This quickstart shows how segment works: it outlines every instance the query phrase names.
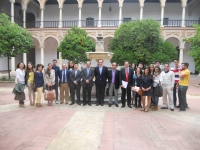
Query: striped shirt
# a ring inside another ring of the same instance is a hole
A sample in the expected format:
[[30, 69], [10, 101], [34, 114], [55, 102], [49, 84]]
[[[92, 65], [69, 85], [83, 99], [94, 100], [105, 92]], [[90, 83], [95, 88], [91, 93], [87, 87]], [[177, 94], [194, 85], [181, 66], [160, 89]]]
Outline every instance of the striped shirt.
[[175, 83], [178, 83], [180, 78], [179, 77], [179, 71], [183, 70], [182, 69], [180, 65], [179, 64], [178, 68], [174, 66], [171, 68], [171, 71], [173, 71], [175, 76]]

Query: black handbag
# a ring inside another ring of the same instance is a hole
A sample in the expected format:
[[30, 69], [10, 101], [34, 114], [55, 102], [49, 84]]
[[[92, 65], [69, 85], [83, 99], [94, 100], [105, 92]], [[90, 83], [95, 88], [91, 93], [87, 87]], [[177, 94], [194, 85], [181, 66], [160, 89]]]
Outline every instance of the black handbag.
[[158, 97], [162, 97], [163, 95], [163, 89], [160, 83], [160, 80], [159, 83], [154, 89], [154, 95]]

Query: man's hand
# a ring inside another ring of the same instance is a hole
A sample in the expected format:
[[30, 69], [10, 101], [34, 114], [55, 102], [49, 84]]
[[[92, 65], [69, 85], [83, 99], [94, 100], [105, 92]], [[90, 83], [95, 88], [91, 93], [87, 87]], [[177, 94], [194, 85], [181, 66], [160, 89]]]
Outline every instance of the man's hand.
[[77, 82], [75, 80], [74, 83], [75, 84], [77, 85]]
[[84, 81], [88, 84], [89, 82], [89, 80]]
[[119, 86], [122, 88], [124, 88], [124, 86], [122, 85]]

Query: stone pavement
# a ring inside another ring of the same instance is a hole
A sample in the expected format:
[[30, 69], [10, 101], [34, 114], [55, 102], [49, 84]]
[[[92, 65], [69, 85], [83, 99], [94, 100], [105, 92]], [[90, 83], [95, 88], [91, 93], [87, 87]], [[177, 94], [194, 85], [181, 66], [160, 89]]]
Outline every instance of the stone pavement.
[[[14, 96], [11, 92], [14, 84], [0, 84], [0, 150], [81, 150], [158, 150], [200, 150], [200, 108], [199, 104], [200, 98], [200, 87], [194, 86], [200, 82], [200, 77], [196, 76], [191, 76], [190, 84], [187, 95], [187, 101], [190, 108], [185, 112], [178, 112], [177, 108], [173, 113], [169, 110], [163, 110], [159, 109], [157, 112], [150, 111], [146, 113], [134, 108], [131, 109], [127, 107], [123, 108], [113, 106], [109, 108], [107, 105], [101, 106], [79, 106], [76, 104], [72, 106], [69, 105], [59, 104], [51, 106], [47, 106], [45, 101], [42, 102], [44, 107], [42, 108], [30, 107], [27, 99], [26, 102], [27, 109], [19, 108], [17, 101], [12, 100]], [[159, 107], [162, 106], [162, 98], [160, 98]]]

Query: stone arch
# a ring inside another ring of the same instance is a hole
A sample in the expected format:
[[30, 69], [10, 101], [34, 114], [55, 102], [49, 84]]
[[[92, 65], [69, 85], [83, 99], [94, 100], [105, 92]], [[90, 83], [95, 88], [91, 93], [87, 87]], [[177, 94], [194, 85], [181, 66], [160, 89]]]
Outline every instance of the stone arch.
[[89, 33], [88, 37], [89, 36], [95, 41], [96, 41], [96, 37], [94, 35], [90, 35]]
[[53, 35], [49, 35], [45, 37], [44, 37], [41, 44], [45, 45], [45, 41], [49, 38], [54, 38], [57, 42], [59, 46], [60, 43], [59, 38]]
[[169, 35], [171, 36], [164, 37], [164, 41], [168, 40], [168, 39], [172, 38], [176, 39], [179, 43], [179, 46], [181, 46], [182, 40], [180, 39], [181, 38], [175, 35]]
[[193, 11], [198, 4], [199, 2], [200, 4], [200, 0], [197, 0], [193, 2], [189, 7], [188, 11], [188, 15], [191, 16]]
[[104, 52], [108, 52], [109, 50], [110, 38], [113, 38], [111, 37], [107, 37], [103, 39], [104, 41]]

